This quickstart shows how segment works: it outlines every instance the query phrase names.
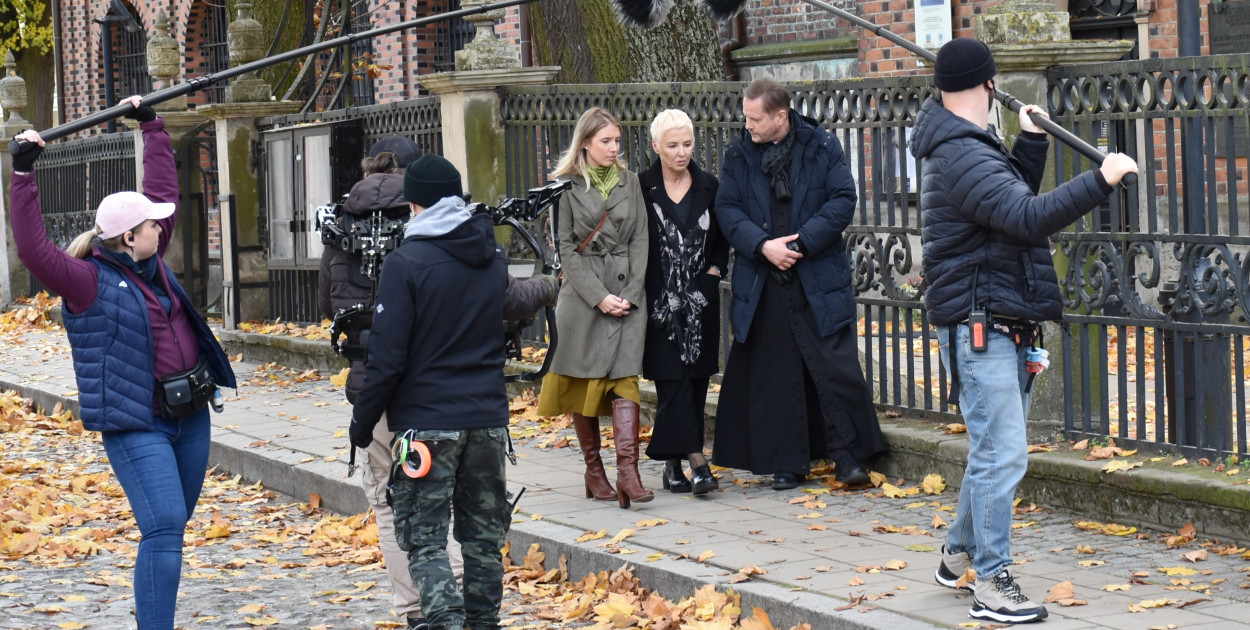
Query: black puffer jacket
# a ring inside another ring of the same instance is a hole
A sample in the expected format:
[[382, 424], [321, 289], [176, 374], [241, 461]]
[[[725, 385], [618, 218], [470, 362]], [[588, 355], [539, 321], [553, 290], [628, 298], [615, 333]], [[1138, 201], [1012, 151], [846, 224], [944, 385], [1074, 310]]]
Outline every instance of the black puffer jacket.
[[[372, 281], [360, 272], [361, 258], [331, 246], [325, 246], [321, 262], [318, 296], [319, 310], [323, 317], [331, 318], [340, 310], [358, 304], [369, 305], [372, 298]], [[345, 212], [352, 217], [364, 217], [381, 208], [391, 218], [407, 217], [410, 213], [409, 205], [402, 195], [403, 173], [376, 173], [365, 178], [353, 186], [345, 205]], [[345, 390], [347, 399], [354, 403], [364, 381], [365, 369], [363, 362], [353, 361]], [[372, 325], [372, 314], [357, 318], [346, 332], [348, 343], [359, 343], [360, 332], [367, 329]]]
[[1062, 302], [1048, 238], [1105, 201], [1112, 189], [1090, 170], [1041, 195], [1037, 194], [1045, 167], [1048, 141], [1043, 134], [1026, 132], [1017, 137], [1010, 155], [996, 136], [946, 109], [936, 97], [923, 104], [914, 129], [911, 152], [923, 160], [922, 173], [923, 270], [927, 288], [924, 298], [930, 321], [935, 325], [951, 325], [965, 320], [976, 302], [994, 315], [1039, 321], [1060, 319]]

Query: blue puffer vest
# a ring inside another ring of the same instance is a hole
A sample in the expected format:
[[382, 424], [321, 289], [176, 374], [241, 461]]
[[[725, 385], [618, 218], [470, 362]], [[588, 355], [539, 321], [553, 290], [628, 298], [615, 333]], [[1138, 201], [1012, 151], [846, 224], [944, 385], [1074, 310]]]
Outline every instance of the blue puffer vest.
[[[64, 310], [63, 317], [72, 350], [84, 428], [95, 431], [151, 430], [155, 427], [154, 396], [155, 380], [152, 336], [145, 295], [138, 283], [139, 279], [109, 262], [91, 256], [86, 259], [99, 269], [99, 286], [97, 298], [86, 311], [76, 314]], [[165, 267], [164, 272], [171, 289], [171, 297], [180, 300], [195, 331], [202, 357], [207, 359], [210, 372], [219, 386], [235, 388], [236, 382], [228, 358], [172, 273]]]

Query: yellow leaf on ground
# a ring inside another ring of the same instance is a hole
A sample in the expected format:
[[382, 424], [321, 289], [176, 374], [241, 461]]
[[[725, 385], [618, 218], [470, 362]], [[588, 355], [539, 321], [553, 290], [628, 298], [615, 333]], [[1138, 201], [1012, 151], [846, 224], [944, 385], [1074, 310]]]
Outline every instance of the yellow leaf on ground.
[[266, 616], [264, 617], [244, 617], [244, 621], [253, 626], [272, 626], [277, 624], [280, 622], [277, 618], [270, 616]]
[[1180, 466], [1184, 465], [1188, 463], [1188, 459], [1183, 458], [1172, 462], [1171, 466]]
[[87, 627], [87, 624], [84, 622], [80, 622], [75, 621], [71, 622], [62, 622], [57, 624], [57, 627], [66, 630], [80, 630]]
[[887, 477], [885, 475], [875, 471], [870, 471], [869, 475], [872, 485], [876, 487], [879, 487], [887, 481]]
[[242, 614], [254, 614], [259, 613], [266, 607], [262, 604], [254, 603], [243, 606], [235, 611]]
[[1101, 470], [1107, 473], [1119, 471], [1127, 471], [1141, 466], [1143, 462], [1135, 462], [1131, 463], [1126, 460], [1121, 459], [1117, 459], [1108, 462]]
[[697, 558], [697, 562], [703, 562], [715, 556], [715, 552], [711, 550], [707, 550], [699, 555]]
[[606, 528], [597, 532], [586, 532], [581, 536], [574, 540], [578, 543], [601, 539], [606, 536]]
[[338, 373], [329, 378], [331, 384], [336, 387], [345, 387], [350, 371], [350, 367], [344, 368]]
[[946, 486], [945, 482], [941, 475], [935, 474], [929, 474], [924, 479], [921, 486], [926, 493], [932, 495], [937, 495], [942, 493]]
[[1198, 574], [1197, 570], [1181, 566], [1176, 566], [1174, 567], [1164, 567], [1159, 569], [1160, 571], [1169, 576], [1188, 576]]
[[1109, 584], [1104, 586], [1101, 590], [1110, 592], [1121, 591], [1128, 591], [1132, 588], [1130, 584]]

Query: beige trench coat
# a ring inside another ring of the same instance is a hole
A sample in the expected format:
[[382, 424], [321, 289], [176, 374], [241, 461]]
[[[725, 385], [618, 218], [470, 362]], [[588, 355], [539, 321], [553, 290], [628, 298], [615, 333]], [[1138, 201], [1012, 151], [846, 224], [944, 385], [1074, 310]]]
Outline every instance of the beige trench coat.
[[[592, 187], [586, 191], [586, 182], [579, 174], [572, 177], [573, 186], [561, 199], [558, 225], [563, 281], [556, 310], [558, 342], [551, 368], [552, 373], [573, 377], [614, 379], [641, 374], [647, 313], [644, 290], [644, 281], [648, 251], [648, 228], [646, 212], [637, 174], [622, 170], [619, 182], [606, 200]], [[624, 317], [609, 316], [598, 309], [598, 304], [611, 293], [636, 306]], [[594, 230], [605, 210], [611, 208], [603, 226], [580, 254], [575, 251]]]

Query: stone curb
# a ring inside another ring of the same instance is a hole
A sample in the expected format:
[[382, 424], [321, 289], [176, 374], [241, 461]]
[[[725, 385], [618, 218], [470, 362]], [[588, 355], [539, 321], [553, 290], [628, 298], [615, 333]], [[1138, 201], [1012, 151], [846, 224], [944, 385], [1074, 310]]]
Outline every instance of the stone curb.
[[793, 591], [786, 587], [760, 580], [753, 580], [731, 585], [729, 581], [736, 569], [716, 566], [714, 562], [703, 563], [666, 557], [653, 562], [633, 560], [649, 553], [663, 551], [635, 543], [628, 544], [629, 549], [637, 549], [639, 554], [617, 555], [574, 540], [584, 533], [578, 529], [547, 520], [513, 522], [508, 537], [514, 562], [520, 565], [530, 545], [537, 544], [546, 556], [544, 567], [556, 567], [555, 561], [562, 555], [567, 559], [570, 578], [617, 569], [629, 564], [642, 584], [674, 602], [691, 595], [706, 584], [714, 584], [718, 592], [733, 591], [741, 595], [743, 617], [749, 617], [754, 606], [766, 610], [773, 626], [787, 628], [806, 622], [815, 630], [928, 630], [934, 628], [932, 624], [879, 608], [863, 612], [855, 608], [836, 610], [847, 604], [844, 600], [805, 591]]

